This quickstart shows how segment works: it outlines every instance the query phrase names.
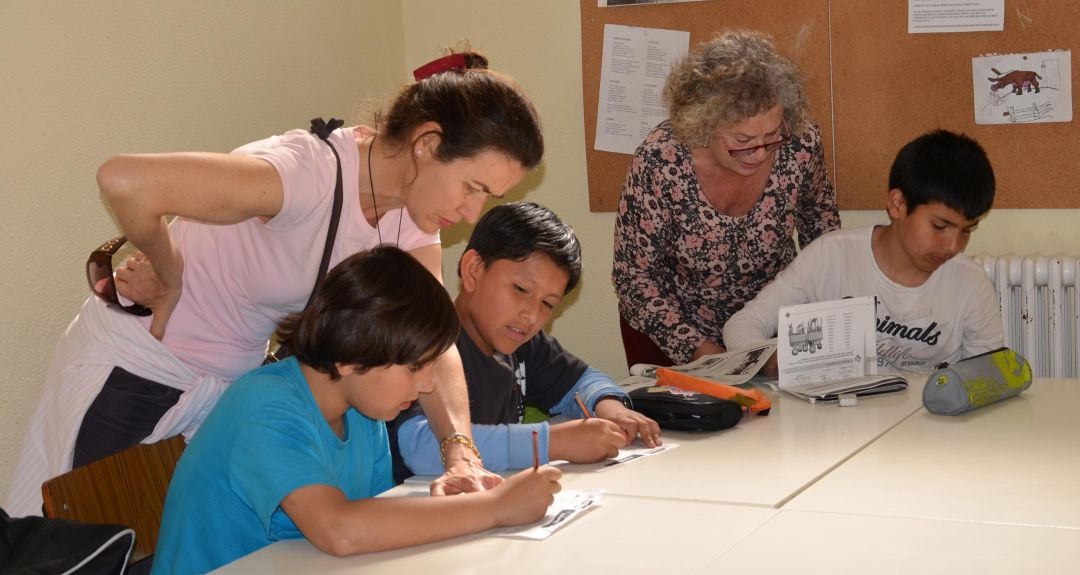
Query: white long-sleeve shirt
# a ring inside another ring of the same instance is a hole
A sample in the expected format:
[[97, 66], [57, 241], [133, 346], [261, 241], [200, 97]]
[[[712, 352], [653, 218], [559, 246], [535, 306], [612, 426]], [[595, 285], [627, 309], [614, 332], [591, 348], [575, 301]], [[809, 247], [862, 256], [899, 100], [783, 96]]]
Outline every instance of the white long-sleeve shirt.
[[833, 231], [823, 236], [806, 247], [795, 260], [725, 325], [723, 336], [729, 349], [746, 349], [776, 336], [779, 309], [785, 306], [863, 296], [877, 296], [877, 351], [879, 368], [885, 371], [928, 371], [941, 362], [952, 362], [1003, 346], [1003, 332], [997, 296], [985, 272], [971, 259], [959, 254], [942, 265], [919, 287], [906, 287], [893, 282], [882, 272], [873, 255], [871, 243], [873, 227]]

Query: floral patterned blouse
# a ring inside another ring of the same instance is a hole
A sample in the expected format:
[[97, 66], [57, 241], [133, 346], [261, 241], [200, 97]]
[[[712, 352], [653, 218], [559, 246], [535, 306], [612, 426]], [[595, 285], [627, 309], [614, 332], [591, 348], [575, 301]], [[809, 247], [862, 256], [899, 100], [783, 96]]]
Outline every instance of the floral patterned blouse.
[[820, 129], [817, 125], [779, 149], [764, 193], [744, 217], [731, 217], [718, 212], [705, 200], [696, 175], [690, 149], [674, 138], [667, 120], [650, 133], [636, 151], [619, 202], [616, 222], [613, 277], [622, 317], [635, 329], [650, 336], [675, 363], [687, 363], [697, 347], [707, 340], [721, 344], [724, 323], [793, 260], [797, 252], [793, 235], [797, 229], [801, 246], [840, 226], [834, 191], [826, 171]]

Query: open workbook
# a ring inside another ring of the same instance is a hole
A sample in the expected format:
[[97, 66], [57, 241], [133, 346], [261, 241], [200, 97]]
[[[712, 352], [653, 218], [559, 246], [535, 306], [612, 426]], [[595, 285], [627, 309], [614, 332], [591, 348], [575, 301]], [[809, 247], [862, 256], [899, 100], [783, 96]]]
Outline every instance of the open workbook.
[[820, 401], [837, 401], [842, 394], [853, 394], [860, 397], [901, 391], [907, 389], [908, 385], [907, 380], [898, 375], [888, 374], [877, 374], [827, 382], [780, 385], [781, 390], [804, 399], [812, 403]]
[[[775, 349], [775, 343], [771, 342], [753, 348], [704, 356], [688, 364], [668, 367], [668, 369], [719, 383], [738, 385], [746, 383], [756, 374], [772, 355]], [[636, 364], [630, 368], [631, 376], [619, 382], [620, 386], [627, 389], [656, 384], [656, 371], [658, 366], [650, 364]]]
[[784, 307], [779, 310], [777, 347], [779, 380], [779, 389], [812, 402], [838, 400], [843, 393], [864, 396], [901, 391], [907, 388], [907, 381], [900, 375], [877, 373], [875, 297], [859, 297]]
[[[784, 307], [778, 311], [778, 338], [756, 347], [706, 356], [688, 364], [670, 367], [669, 369], [711, 381], [732, 385], [746, 384], [758, 373], [775, 351], [777, 355], [778, 381], [773, 387], [811, 402], [839, 400], [840, 395], [870, 396], [906, 390], [909, 384], [901, 374], [877, 374], [876, 325], [875, 297], [857, 297]], [[656, 365], [636, 364], [630, 370], [631, 376], [619, 382], [620, 386], [629, 391], [637, 388], [656, 384]]]

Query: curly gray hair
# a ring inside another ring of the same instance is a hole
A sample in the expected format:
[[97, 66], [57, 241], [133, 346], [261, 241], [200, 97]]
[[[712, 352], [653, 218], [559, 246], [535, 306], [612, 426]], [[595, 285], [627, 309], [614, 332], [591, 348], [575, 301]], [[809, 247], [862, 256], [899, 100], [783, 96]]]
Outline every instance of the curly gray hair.
[[673, 64], [662, 95], [668, 107], [675, 137], [686, 145], [701, 145], [718, 128], [734, 124], [766, 111], [777, 105], [782, 106], [787, 126], [797, 135], [809, 126], [810, 120], [803, 78], [793, 62], [776, 52], [770, 37], [760, 32], [741, 30], [722, 31], [710, 42], [703, 43], [683, 59]]

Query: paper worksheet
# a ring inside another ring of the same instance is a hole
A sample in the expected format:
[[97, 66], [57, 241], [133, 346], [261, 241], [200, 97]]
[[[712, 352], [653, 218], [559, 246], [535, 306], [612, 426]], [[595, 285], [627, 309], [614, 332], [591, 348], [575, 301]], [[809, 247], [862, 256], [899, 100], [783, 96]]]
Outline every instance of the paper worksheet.
[[779, 309], [777, 350], [780, 388], [850, 379], [876, 374], [876, 320], [875, 297], [859, 297], [785, 307]]
[[604, 490], [599, 489], [591, 490], [563, 490], [556, 494], [553, 503], [548, 509], [543, 519], [533, 524], [495, 529], [487, 532], [492, 535], [503, 537], [537, 540], [543, 540], [590, 509], [600, 504]]
[[603, 471], [614, 468], [626, 463], [662, 453], [677, 448], [679, 444], [669, 443], [651, 448], [643, 446], [631, 446], [619, 450], [619, 454], [614, 458], [603, 463], [596, 471]]
[[[588, 510], [600, 504], [604, 489], [580, 490], [568, 489], [555, 494], [553, 503], [549, 507], [542, 519], [532, 524], [491, 529], [483, 533], [494, 536], [538, 540], [543, 540]], [[403, 482], [404, 493], [399, 489], [393, 490], [395, 497], [430, 497], [426, 479], [415, 476], [407, 479]]]
[[[618, 467], [623, 464], [660, 454], [680, 446], [675, 443], [665, 443], [659, 446], [650, 448], [643, 445], [639, 439], [629, 446], [620, 449], [616, 457], [593, 464], [580, 464], [579, 469], [584, 466], [586, 471], [599, 472]], [[403, 484], [412, 488], [407, 495], [427, 495], [431, 482], [438, 478], [432, 476], [411, 476], [404, 480]], [[559, 467], [574, 465], [564, 460], [556, 460], [548, 463], [554, 466]], [[498, 474], [506, 478], [516, 473], [520, 470], [504, 470]]]

